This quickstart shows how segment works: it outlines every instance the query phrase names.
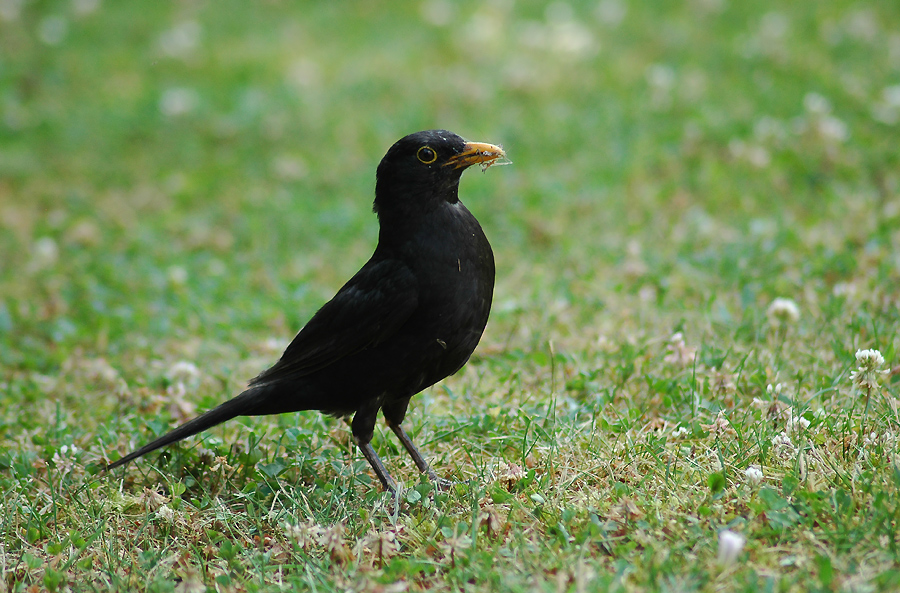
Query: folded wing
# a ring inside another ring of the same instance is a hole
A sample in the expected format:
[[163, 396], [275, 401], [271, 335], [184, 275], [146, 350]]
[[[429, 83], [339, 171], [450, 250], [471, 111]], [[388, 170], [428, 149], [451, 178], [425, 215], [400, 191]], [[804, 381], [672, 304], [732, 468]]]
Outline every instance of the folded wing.
[[390, 338], [411, 316], [418, 304], [417, 282], [411, 270], [397, 260], [370, 260], [356, 275], [351, 278], [331, 300], [322, 307], [296, 336], [276, 364], [249, 382], [250, 387], [271, 383], [287, 378], [302, 377], [328, 366], [340, 359], [381, 343]]

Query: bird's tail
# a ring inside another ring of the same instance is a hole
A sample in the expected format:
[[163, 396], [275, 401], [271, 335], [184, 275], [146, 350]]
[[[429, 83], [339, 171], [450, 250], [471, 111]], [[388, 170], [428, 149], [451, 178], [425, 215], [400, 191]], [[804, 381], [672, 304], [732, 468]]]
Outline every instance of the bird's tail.
[[252, 415], [258, 404], [261, 388], [251, 388], [232, 399], [183, 424], [166, 434], [133, 452], [106, 466], [107, 471], [123, 465], [150, 452], [198, 433], [240, 415]]

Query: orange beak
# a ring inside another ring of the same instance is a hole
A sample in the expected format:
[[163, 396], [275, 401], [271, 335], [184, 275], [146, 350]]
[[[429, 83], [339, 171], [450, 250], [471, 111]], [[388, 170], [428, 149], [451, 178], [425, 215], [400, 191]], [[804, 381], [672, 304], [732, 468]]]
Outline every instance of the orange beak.
[[467, 142], [462, 152], [449, 158], [443, 166], [451, 166], [456, 169], [468, 167], [476, 164], [480, 164], [483, 171], [494, 164], [505, 164], [509, 162], [508, 160], [503, 163], [497, 163], [498, 160], [507, 158], [506, 154], [502, 148], [498, 146], [486, 143], [472, 142]]

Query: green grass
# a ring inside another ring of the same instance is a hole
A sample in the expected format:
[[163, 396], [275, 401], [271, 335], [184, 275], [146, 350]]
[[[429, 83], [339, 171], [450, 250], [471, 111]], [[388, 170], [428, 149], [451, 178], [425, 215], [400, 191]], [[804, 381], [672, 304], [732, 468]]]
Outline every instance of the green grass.
[[[900, 9], [895, 2], [599, 2], [544, 5], [536, 2], [308, 3], [95, 3], [75, 2], [0, 2], [0, 591], [278, 591], [894, 591], [900, 588], [900, 378]], [[381, 491], [342, 423], [314, 413], [236, 420], [107, 475], [97, 468], [190, 416], [236, 394], [370, 255], [378, 230], [370, 209], [376, 164], [389, 145], [406, 133], [437, 126], [505, 147], [515, 165], [465, 175], [460, 192], [494, 244], [498, 270], [494, 310], [481, 345], [464, 371], [414, 398], [407, 427], [441, 476], [460, 482], [447, 492], [433, 492], [389, 433], [379, 428], [373, 444], [406, 490], [397, 506]], [[861, 390], [851, 379], [857, 349], [879, 349], [886, 361], [877, 387]], [[719, 533], [727, 529], [747, 539], [735, 562], [719, 562]], [[800, 318], [773, 315], [768, 308], [777, 297], [793, 299]]]

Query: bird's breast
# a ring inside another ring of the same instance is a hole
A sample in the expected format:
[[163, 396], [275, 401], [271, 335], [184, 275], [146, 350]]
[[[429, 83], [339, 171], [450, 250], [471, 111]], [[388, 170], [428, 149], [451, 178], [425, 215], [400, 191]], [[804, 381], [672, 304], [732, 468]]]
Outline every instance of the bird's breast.
[[490, 245], [477, 221], [461, 204], [456, 204], [441, 217], [437, 217], [410, 245], [411, 260], [419, 283], [418, 317], [411, 321], [432, 340], [434, 356], [445, 360], [441, 367], [452, 367], [447, 373], [455, 372], [469, 357], [479, 341], [487, 322], [492, 299], [494, 280], [494, 260]]

